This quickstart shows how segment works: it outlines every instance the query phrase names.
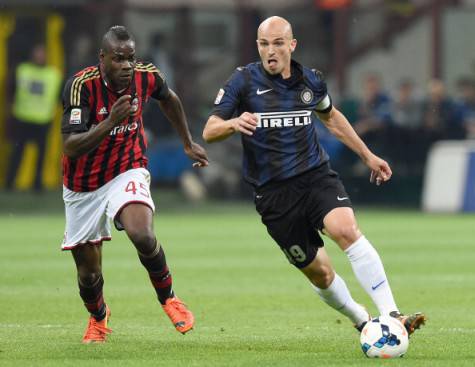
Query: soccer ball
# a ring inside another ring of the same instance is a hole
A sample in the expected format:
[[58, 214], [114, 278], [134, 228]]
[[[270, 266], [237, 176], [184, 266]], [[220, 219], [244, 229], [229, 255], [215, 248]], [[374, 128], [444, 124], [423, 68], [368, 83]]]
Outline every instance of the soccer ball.
[[390, 316], [379, 316], [368, 321], [361, 333], [360, 339], [361, 347], [365, 355], [370, 358], [393, 358], [402, 357], [407, 351], [409, 343], [407, 331], [400, 321]]

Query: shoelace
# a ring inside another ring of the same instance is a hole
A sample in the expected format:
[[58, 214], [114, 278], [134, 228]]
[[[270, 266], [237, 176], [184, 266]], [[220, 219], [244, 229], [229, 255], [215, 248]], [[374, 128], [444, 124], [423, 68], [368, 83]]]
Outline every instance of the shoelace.
[[182, 313], [183, 314], [187, 313], [187, 310], [185, 306], [181, 301], [177, 300], [172, 300], [169, 304], [169, 306], [173, 307], [173, 309], [177, 311], [180, 315], [177, 315], [175, 312], [172, 316], [174, 322], [175, 322], [177, 317], [181, 316]]
[[112, 330], [102, 325], [98, 322], [92, 317], [89, 321], [88, 330], [86, 336], [88, 337], [97, 336], [102, 337], [106, 335], [107, 334], [112, 332]]

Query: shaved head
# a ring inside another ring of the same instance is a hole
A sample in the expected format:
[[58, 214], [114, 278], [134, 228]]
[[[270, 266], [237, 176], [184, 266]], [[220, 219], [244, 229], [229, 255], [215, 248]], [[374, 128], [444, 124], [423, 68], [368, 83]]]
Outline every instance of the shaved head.
[[278, 16], [272, 16], [263, 21], [258, 28], [257, 35], [257, 44], [258, 50], [263, 66], [267, 72], [273, 75], [282, 75], [283, 79], [291, 76], [291, 55], [296, 48], [297, 42], [293, 37], [292, 27], [286, 19]]
[[262, 22], [258, 28], [257, 35], [258, 38], [265, 35], [274, 34], [279, 34], [284, 36], [288, 39], [293, 39], [293, 34], [291, 24], [285, 19], [281, 17], [277, 16], [273, 16], [266, 19]]

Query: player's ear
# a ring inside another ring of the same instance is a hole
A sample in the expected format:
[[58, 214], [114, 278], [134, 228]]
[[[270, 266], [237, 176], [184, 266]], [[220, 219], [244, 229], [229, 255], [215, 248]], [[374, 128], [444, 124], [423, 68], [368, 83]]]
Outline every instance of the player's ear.
[[290, 45], [291, 52], [294, 52], [296, 48], [297, 44], [297, 40], [296, 39], [292, 39]]
[[99, 54], [99, 60], [102, 62], [104, 58], [104, 53], [103, 49], [100, 49]]

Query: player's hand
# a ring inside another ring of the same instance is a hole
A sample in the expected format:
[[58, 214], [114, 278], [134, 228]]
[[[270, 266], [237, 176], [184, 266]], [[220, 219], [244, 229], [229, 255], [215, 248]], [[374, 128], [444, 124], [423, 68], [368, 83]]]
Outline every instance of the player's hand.
[[372, 155], [365, 164], [371, 169], [370, 179], [370, 183], [374, 183], [378, 186], [387, 181], [391, 179], [392, 173], [391, 169], [388, 163], [384, 160], [380, 158], [375, 155]]
[[190, 142], [192, 143], [188, 146], [186, 146], [184, 150], [187, 156], [194, 161], [193, 166], [193, 167], [197, 167], [200, 168], [208, 166], [209, 163], [207, 155], [205, 149], [198, 144], [194, 142]]
[[257, 127], [258, 117], [254, 114], [248, 112], [244, 112], [238, 117], [231, 120], [233, 128], [235, 132], [240, 132], [246, 135], [252, 136]]
[[109, 117], [110, 120], [113, 126], [119, 125], [125, 118], [129, 117], [131, 110], [131, 95], [122, 95], [113, 105]]

